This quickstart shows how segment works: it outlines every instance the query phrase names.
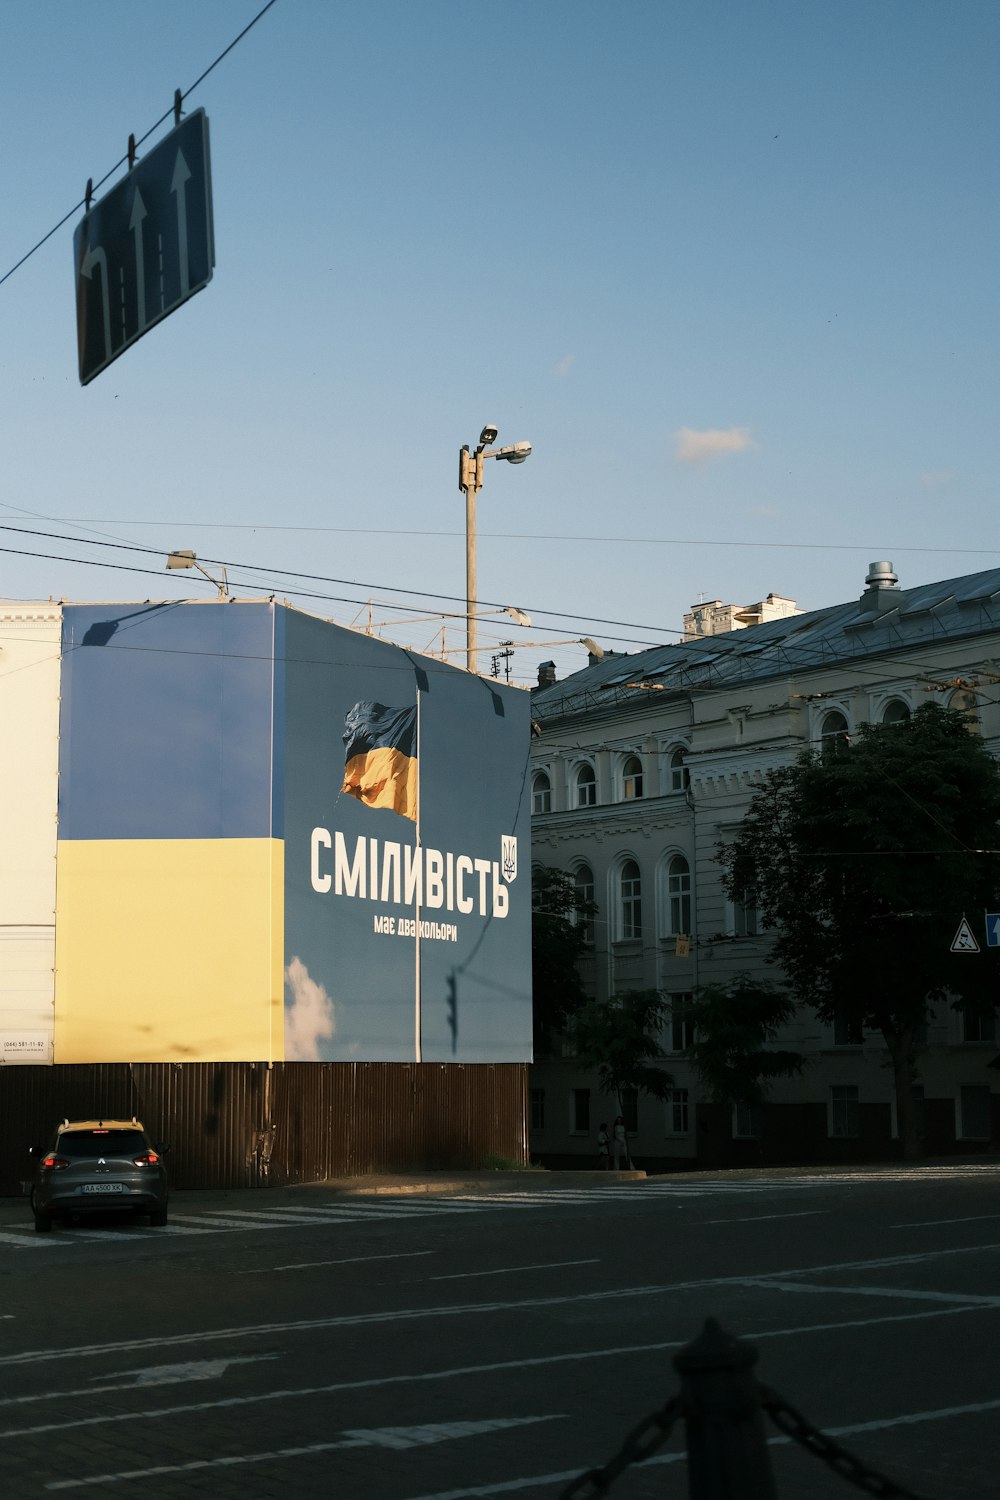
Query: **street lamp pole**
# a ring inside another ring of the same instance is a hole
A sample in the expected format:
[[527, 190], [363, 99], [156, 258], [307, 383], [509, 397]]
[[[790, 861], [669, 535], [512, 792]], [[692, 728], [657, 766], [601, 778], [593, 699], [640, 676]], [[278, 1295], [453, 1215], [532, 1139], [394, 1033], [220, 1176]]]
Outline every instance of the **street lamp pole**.
[[460, 449], [459, 486], [466, 498], [466, 618], [467, 622], [466, 643], [467, 667], [470, 672], [477, 671], [477, 643], [476, 620], [477, 590], [476, 565], [476, 498], [483, 482], [483, 467], [485, 458], [494, 458], [517, 464], [525, 462], [532, 450], [532, 444], [524, 441], [493, 450], [488, 445], [496, 441], [498, 433], [495, 426], [487, 425], [482, 430], [479, 443], [473, 453], [467, 444]]

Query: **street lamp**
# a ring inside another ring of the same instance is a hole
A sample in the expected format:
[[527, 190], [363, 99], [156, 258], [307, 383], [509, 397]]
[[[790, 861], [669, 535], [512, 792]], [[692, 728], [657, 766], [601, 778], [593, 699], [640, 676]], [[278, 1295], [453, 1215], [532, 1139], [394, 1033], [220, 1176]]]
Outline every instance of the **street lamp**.
[[493, 450], [489, 445], [497, 441], [498, 428], [488, 424], [482, 428], [478, 445], [473, 453], [467, 444], [460, 449], [459, 488], [466, 496], [466, 567], [467, 669], [472, 672], [477, 671], [476, 661], [477, 647], [475, 611], [477, 594], [476, 571], [476, 496], [482, 487], [484, 460], [488, 458], [500, 459], [513, 464], [524, 463], [532, 451], [532, 443], [524, 441]]
[[229, 599], [229, 588], [226, 567], [222, 566], [222, 576], [221, 580], [215, 578], [197, 561], [196, 552], [188, 550], [175, 550], [168, 555], [166, 566], [168, 570], [196, 568], [200, 572], [214, 584], [218, 590], [218, 600]]

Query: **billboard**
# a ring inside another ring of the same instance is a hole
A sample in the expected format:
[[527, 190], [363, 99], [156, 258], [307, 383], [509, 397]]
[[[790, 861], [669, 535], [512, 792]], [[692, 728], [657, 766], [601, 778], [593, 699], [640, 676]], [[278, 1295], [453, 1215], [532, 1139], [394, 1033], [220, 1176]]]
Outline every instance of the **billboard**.
[[530, 725], [528, 695], [271, 602], [68, 606], [64, 609], [56, 918], [55, 1057], [56, 1062], [252, 1060], [517, 1062], [530, 1059], [530, 893], [526, 772]]

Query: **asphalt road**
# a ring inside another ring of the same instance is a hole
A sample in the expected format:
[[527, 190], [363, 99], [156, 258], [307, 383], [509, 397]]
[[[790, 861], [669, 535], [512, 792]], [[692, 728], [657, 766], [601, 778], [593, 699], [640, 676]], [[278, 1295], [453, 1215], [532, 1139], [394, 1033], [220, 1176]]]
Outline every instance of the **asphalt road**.
[[[758, 1349], [758, 1377], [867, 1464], [926, 1500], [1000, 1494], [1000, 1287], [1000, 1164], [853, 1173], [732, 1174], [620, 1182], [558, 1174], [466, 1184], [458, 1191], [358, 1196], [337, 1187], [255, 1193], [175, 1195], [166, 1231], [117, 1222], [34, 1235], [25, 1202], [0, 1203], [0, 1430], [5, 1494], [182, 1497], [342, 1497], [346, 1500], [461, 1500], [474, 1496], [557, 1497], [575, 1475], [613, 1457], [629, 1430], [678, 1391], [672, 1357], [713, 1318]], [[837, 1500], [859, 1491], [769, 1424], [777, 1496]], [[652, 1459], [621, 1474], [610, 1493], [624, 1500], [689, 1494], [683, 1435], [677, 1428]]]

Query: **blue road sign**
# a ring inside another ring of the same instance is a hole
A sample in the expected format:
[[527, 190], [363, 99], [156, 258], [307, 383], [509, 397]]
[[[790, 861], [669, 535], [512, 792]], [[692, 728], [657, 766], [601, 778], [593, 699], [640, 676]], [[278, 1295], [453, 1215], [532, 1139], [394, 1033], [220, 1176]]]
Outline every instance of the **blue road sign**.
[[189, 115], [86, 214], [73, 234], [80, 384], [87, 384], [136, 340], [208, 283], [215, 265], [208, 122], [203, 109]]
[[1000, 913], [985, 912], [986, 944], [990, 947], [1000, 947]]

